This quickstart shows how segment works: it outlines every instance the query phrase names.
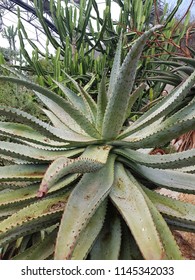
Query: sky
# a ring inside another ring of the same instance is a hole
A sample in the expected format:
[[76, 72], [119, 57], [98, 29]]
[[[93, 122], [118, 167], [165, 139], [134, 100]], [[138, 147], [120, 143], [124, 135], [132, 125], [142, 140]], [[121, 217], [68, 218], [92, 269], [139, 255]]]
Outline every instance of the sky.
[[[7, 26], [12, 25], [16, 25], [17, 21], [17, 18], [14, 18], [13, 14], [7, 14], [6, 17], [5, 22]], [[191, 1], [192, 0], [183, 0], [183, 3], [182, 3], [178, 12], [179, 15], [182, 15], [186, 10]], [[2, 39], [0, 34], [0, 47], [9, 47], [9, 45], [6, 39]], [[25, 26], [27, 33], [28, 31], [29, 37], [31, 37], [33, 36], [33, 31], [31, 27], [26, 23], [25, 22]], [[168, 3], [170, 8], [173, 9], [177, 2], [177, 0], [163, 0]], [[195, 19], [195, 4], [195, 2], [194, 4], [192, 8], [191, 9], [191, 13], [193, 17], [193, 14]], [[99, 3], [97, 2], [101, 3], [100, 6], [100, 7], [104, 8], [104, 2], [106, 1], [100, 0], [95, 2]], [[116, 18], [118, 18], [118, 16], [116, 13]], [[115, 5], [117, 4], [115, 3], [114, 3]], [[18, 44], [19, 46], [19, 43]]]

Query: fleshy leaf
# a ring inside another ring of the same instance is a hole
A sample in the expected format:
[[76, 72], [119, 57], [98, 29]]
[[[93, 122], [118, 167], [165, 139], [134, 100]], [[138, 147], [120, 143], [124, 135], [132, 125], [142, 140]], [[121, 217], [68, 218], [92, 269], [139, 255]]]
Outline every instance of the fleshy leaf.
[[54, 229], [53, 231], [46, 236], [45, 237], [42, 241], [39, 242], [27, 249], [23, 252], [18, 254], [11, 259], [13, 260], [44, 260], [48, 258], [49, 256], [53, 254], [55, 246], [55, 242], [57, 234], [57, 229]]
[[111, 215], [113, 216], [108, 219], [107, 218], [102, 229], [90, 253], [90, 258], [93, 260], [114, 260], [118, 259], [120, 250], [121, 240], [121, 226], [119, 217], [116, 215]]
[[45, 174], [40, 186], [38, 194], [39, 197], [42, 197], [52, 186], [57, 181], [64, 176], [70, 173], [86, 173], [93, 172], [97, 171], [102, 168], [105, 163], [106, 163], [109, 152], [112, 146], [108, 146], [104, 145], [106, 146], [88, 146], [84, 152], [81, 156], [75, 159], [70, 159], [66, 157], [60, 157], [55, 160], [49, 167]]
[[152, 28], [141, 36], [133, 46], [130, 51], [127, 55], [122, 65], [112, 88], [115, 88], [110, 95], [106, 110], [104, 117], [103, 128], [103, 139], [113, 139], [118, 136], [126, 117], [128, 107], [132, 89], [134, 84], [138, 62], [142, 52], [145, 44], [147, 40], [151, 34], [163, 26], [159, 25]]
[[81, 233], [80, 237], [74, 250], [72, 256], [71, 260], [81, 260], [86, 258], [87, 254], [91, 248], [101, 229], [105, 218], [107, 201], [105, 199], [96, 211], [95, 213], [90, 220], [86, 227]]
[[170, 230], [165, 221], [154, 205], [146, 195], [145, 198], [153, 218], [157, 229], [158, 231], [164, 247], [165, 249], [166, 255], [169, 260], [182, 260], [183, 258], [180, 251], [178, 246]]
[[110, 193], [110, 197], [113, 202], [116, 206], [126, 222], [130, 229], [145, 259], [153, 260], [158, 259], [164, 259], [165, 253], [160, 239], [151, 214], [143, 195], [140, 191], [136, 184], [137, 184], [133, 176], [128, 173], [127, 175], [122, 165], [118, 164], [116, 168], [116, 172], [115, 181], [113, 185], [112, 189]]
[[165, 170], [154, 168], [150, 168], [139, 164], [135, 164], [131, 167], [133, 168], [142, 176], [146, 178], [152, 182], [160, 186], [163, 186], [173, 190], [189, 193], [195, 193], [195, 187], [194, 183], [195, 179], [195, 174], [190, 174], [173, 170], [165, 169]]
[[79, 239], [81, 233], [87, 225], [90, 219], [102, 201], [103, 201], [110, 191], [114, 178], [114, 163], [115, 157], [110, 155], [107, 162], [103, 168], [98, 171], [93, 173], [85, 174], [77, 185], [73, 190], [70, 196], [62, 218], [57, 239], [56, 249], [55, 254], [55, 259], [61, 260], [64, 259], [71, 259], [74, 249]]

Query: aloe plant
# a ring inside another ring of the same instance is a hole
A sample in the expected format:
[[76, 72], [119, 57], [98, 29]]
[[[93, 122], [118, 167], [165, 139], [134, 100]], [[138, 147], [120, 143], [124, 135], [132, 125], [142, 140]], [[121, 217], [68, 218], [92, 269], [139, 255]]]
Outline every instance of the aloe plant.
[[173, 138], [195, 125], [194, 99], [182, 109], [175, 111], [195, 82], [195, 72], [167, 96], [127, 128], [124, 124], [133, 104], [143, 88], [143, 84], [133, 91], [138, 62], [146, 42], [153, 33], [158, 31], [163, 26], [155, 26], [140, 37], [132, 47], [122, 64], [120, 60], [122, 35], [121, 35], [114, 59], [109, 86], [107, 91], [104, 76], [99, 86], [97, 102], [78, 84], [68, 76], [78, 89], [79, 95], [73, 92], [61, 83], [54, 81], [64, 94], [62, 97], [47, 89], [29, 81], [12, 70], [12, 76], [1, 76], [0, 80], [12, 82], [31, 88], [46, 107], [44, 111], [52, 123], [46, 123], [18, 109], [0, 106], [1, 115], [13, 118], [15, 122], [0, 122], [0, 133], [7, 136], [11, 141], [0, 141], [0, 157], [4, 158], [11, 164], [0, 167], [0, 243], [3, 258], [24, 259], [133, 259], [137, 258], [152, 259], [182, 259], [181, 253], [171, 232], [170, 227], [193, 231], [195, 226], [195, 206], [166, 197], [154, 191], [160, 186], [174, 190], [191, 193], [195, 192], [194, 178], [195, 162], [194, 150], [166, 155], [149, 155], [146, 148], [163, 145]]

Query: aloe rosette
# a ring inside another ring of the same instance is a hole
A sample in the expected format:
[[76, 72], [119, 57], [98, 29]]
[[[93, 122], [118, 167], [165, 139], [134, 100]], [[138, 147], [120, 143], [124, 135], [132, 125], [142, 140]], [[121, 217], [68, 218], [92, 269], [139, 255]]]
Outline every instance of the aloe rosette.
[[[45, 106], [44, 112], [50, 120], [49, 124], [39, 120], [31, 115], [18, 109], [0, 106], [1, 115], [7, 116], [7, 121], [0, 123], [0, 135], [8, 137], [9, 141], [0, 141], [0, 157], [10, 163], [0, 167], [0, 245], [4, 257], [10, 254], [12, 259], [133, 259], [137, 258], [152, 259], [182, 259], [181, 253], [171, 232], [170, 227], [193, 231], [195, 227], [195, 206], [161, 195], [155, 191], [157, 187], [163, 187], [183, 192], [195, 193], [195, 150], [163, 155], [151, 155], [146, 153], [146, 149], [164, 145], [177, 136], [191, 129], [195, 124], [194, 98], [185, 107], [175, 110], [187, 95], [195, 81], [195, 72], [162, 100], [129, 126], [124, 125], [134, 103], [145, 86], [141, 84], [135, 88], [136, 69], [145, 44], [149, 37], [163, 26], [156, 26], [145, 32], [134, 44], [121, 65], [121, 36], [117, 48], [111, 73], [110, 82], [107, 90], [104, 76], [98, 90], [97, 102], [78, 84], [70, 78], [79, 91], [78, 95], [59, 82], [55, 82], [64, 96], [62, 97], [47, 89], [36, 84], [13, 72], [12, 76], [0, 77], [0, 80], [16, 83], [30, 88]], [[8, 122], [9, 116], [14, 121]]]

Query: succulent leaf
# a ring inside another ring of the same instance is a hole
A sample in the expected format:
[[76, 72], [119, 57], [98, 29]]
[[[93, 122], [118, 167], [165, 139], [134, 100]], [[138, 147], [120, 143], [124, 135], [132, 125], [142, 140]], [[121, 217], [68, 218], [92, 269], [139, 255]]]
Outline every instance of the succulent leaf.
[[153, 122], [166, 114], [170, 113], [178, 104], [178, 103], [182, 101], [188, 93], [192, 86], [194, 85], [195, 81], [195, 70], [188, 79], [182, 83], [177, 87], [168, 95], [165, 97], [159, 102], [144, 114], [131, 126], [121, 133], [120, 138], [124, 138], [141, 129], [149, 125]]
[[[72, 117], [77, 124], [88, 134], [93, 137], [95, 137], [99, 138], [99, 134], [92, 123], [84, 116], [82, 112], [77, 109], [73, 104], [67, 100], [64, 99], [58, 95], [51, 91], [34, 83], [16, 78], [4, 76], [0, 76], [0, 81], [6, 81], [16, 83], [27, 87], [34, 91], [34, 92], [45, 104], [51, 111], [54, 111], [50, 107], [50, 105], [55, 107], [54, 112], [52, 113], [57, 114], [60, 108], [63, 115], [65, 112]], [[65, 114], [63, 118], [60, 119], [66, 121], [66, 117], [64, 117], [68, 115]]]
[[81, 156], [76, 159], [70, 159], [66, 157], [58, 157], [49, 167], [44, 176], [40, 186], [38, 196], [40, 197], [44, 196], [47, 192], [52, 186], [55, 183], [61, 178], [70, 173], [84, 173], [95, 172], [102, 168], [105, 163], [106, 163], [109, 152], [111, 148], [112, 147], [106, 146], [88, 146], [88, 147]]
[[92, 248], [90, 255], [92, 260], [115, 260], [119, 258], [120, 249], [121, 243], [121, 225], [119, 217], [116, 214], [108, 219], [106, 224], [105, 222], [104, 225], [93, 247]]
[[15, 240], [21, 236], [26, 235], [30, 233], [38, 231], [46, 226], [50, 226], [55, 222], [56, 224], [59, 220], [66, 203], [69, 193], [65, 193], [64, 195], [61, 194], [55, 197], [51, 198], [52, 197], [42, 200], [24, 208], [19, 211], [1, 222], [0, 229], [0, 245], [2, 246], [8, 242]]
[[12, 260], [42, 260], [46, 259], [51, 255], [53, 254], [55, 246], [55, 241], [57, 234], [57, 229], [54, 229], [53, 231], [46, 236], [45, 237], [42, 241], [38, 242], [23, 252], [18, 254], [14, 257], [13, 256]]
[[97, 130], [101, 133], [102, 133], [102, 125], [105, 112], [107, 104], [106, 86], [106, 80], [105, 75], [103, 75], [99, 86], [97, 100], [97, 109], [96, 126]]
[[107, 201], [105, 199], [105, 201], [101, 203], [101, 204], [85, 228], [81, 233], [80, 237], [73, 252], [71, 260], [82, 260], [86, 258], [87, 254], [91, 248], [99, 233], [103, 225], [105, 218]]
[[171, 217], [173, 217], [179, 220], [187, 220], [193, 224], [195, 224], [195, 205], [185, 202], [174, 199], [160, 194], [156, 192], [153, 192], [146, 188], [143, 188], [144, 192], [147, 194], [149, 198], [160, 212], [164, 215]]
[[135, 164], [133, 168], [144, 177], [153, 182], [159, 186], [163, 186], [170, 189], [188, 193], [195, 193], [195, 185], [194, 187], [195, 174], [190, 174], [168, 169], [163, 170], [161, 169], [147, 167], [143, 165], [137, 164]]
[[7, 155], [11, 157], [15, 157], [21, 159], [27, 160], [31, 162], [39, 162], [37, 161], [48, 162], [54, 160], [62, 156], [66, 157], [65, 156], [69, 157], [80, 154], [82, 151], [82, 149], [62, 150], [53, 151], [51, 150], [45, 150], [32, 147], [26, 145], [9, 142], [4, 141], [0, 141], [0, 153], [4, 155]]
[[171, 169], [192, 166], [195, 164], [195, 149], [190, 150], [177, 153], [160, 155], [151, 155], [141, 152], [125, 148], [123, 149], [114, 149], [114, 152], [119, 155], [123, 156], [128, 159], [137, 163], [150, 167], [164, 169]]
[[25, 164], [23, 165], [17, 165], [1, 166], [0, 169], [0, 182], [25, 181], [36, 181], [42, 179], [47, 167], [47, 165], [42, 164]]
[[[116, 171], [116, 175], [114, 184], [112, 189], [110, 193], [110, 197], [116, 206], [128, 225], [145, 259], [164, 259], [164, 255], [165, 253], [156, 228], [149, 209], [145, 200], [142, 194], [137, 187], [133, 178], [130, 174], [127, 175], [122, 165], [118, 164]], [[153, 250], [148, 249], [153, 247]], [[141, 212], [144, 211], [144, 214]]]
[[63, 214], [57, 239], [55, 255], [55, 259], [71, 259], [73, 252], [82, 231], [86, 227], [92, 216], [101, 203], [110, 191], [114, 178], [114, 163], [115, 157], [110, 155], [106, 164], [100, 170], [93, 173], [85, 174], [77, 185], [72, 192], [69, 198], [67, 205]]
[[121, 65], [121, 57], [122, 41], [122, 31], [118, 42], [118, 43], [114, 59], [111, 72], [110, 77], [109, 85], [107, 93], [108, 100], [113, 93], [116, 81], [117, 81], [117, 79]]
[[147, 40], [153, 32], [163, 27], [159, 25], [152, 28], [141, 36], [134, 45], [126, 57], [121, 67], [113, 87], [113, 91], [110, 95], [104, 117], [103, 128], [103, 139], [113, 139], [118, 136], [124, 122], [127, 111], [132, 88], [135, 80], [137, 65], [145, 44]]
[[154, 205], [147, 196], [144, 196], [149, 208], [151, 213], [157, 229], [159, 233], [161, 240], [165, 249], [166, 254], [166, 258], [170, 260], [182, 260], [183, 258], [180, 251], [178, 246], [170, 230], [165, 221]]

